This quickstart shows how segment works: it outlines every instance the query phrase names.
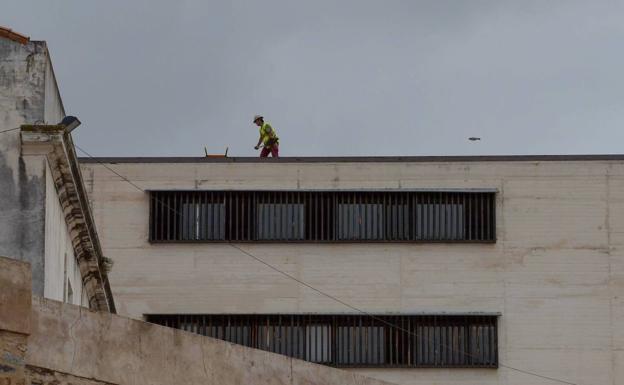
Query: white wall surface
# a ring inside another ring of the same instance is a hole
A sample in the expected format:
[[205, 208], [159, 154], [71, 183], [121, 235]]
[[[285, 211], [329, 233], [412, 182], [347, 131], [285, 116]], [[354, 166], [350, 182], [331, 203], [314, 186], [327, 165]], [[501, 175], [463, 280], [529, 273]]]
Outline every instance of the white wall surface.
[[[45, 224], [45, 268], [44, 297], [77, 305], [89, 306], [83, 294], [83, 289], [80, 271], [75, 256], [65, 218], [49, 166], [46, 164]], [[72, 294], [70, 296], [70, 286]]]
[[[283, 163], [111, 164], [107, 165], [145, 189], [256, 189], [497, 188], [497, 243], [489, 244], [240, 244], [244, 249], [317, 288], [366, 311], [402, 313], [431, 312], [500, 312], [499, 331], [500, 363], [586, 385], [624, 384], [624, 163], [613, 161], [401, 163]], [[147, 194], [139, 191], [100, 165], [84, 164], [83, 171], [105, 255], [115, 262], [110, 278], [119, 313], [139, 318], [150, 313], [230, 313], [348, 312], [352, 311], [274, 272], [226, 244], [149, 244], [148, 239], [149, 210]], [[472, 369], [362, 369], [358, 372], [401, 384], [506, 384], [549, 384], [553, 382], [503, 368], [496, 370]]]
[[65, 115], [64, 109], [60, 95], [60, 92], [57, 85], [51, 61], [49, 59], [46, 64], [45, 86], [44, 107], [44, 121], [49, 124], [56, 124], [60, 122]]

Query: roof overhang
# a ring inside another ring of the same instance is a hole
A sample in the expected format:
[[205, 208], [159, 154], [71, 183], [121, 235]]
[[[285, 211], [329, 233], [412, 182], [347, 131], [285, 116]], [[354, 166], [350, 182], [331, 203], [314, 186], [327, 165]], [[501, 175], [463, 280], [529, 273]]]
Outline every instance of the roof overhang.
[[17, 42], [21, 44], [26, 44], [30, 41], [29, 37], [16, 32], [8, 28], [0, 26], [0, 37], [6, 38], [13, 41]]

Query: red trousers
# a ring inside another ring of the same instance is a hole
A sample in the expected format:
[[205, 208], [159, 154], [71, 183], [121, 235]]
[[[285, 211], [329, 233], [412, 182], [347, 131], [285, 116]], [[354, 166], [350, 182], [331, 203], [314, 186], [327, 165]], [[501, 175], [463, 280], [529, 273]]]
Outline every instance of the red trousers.
[[276, 144], [274, 144], [269, 147], [263, 147], [260, 156], [261, 158], [268, 157], [269, 153], [270, 154], [275, 158], [279, 158], [279, 146], [276, 142]]

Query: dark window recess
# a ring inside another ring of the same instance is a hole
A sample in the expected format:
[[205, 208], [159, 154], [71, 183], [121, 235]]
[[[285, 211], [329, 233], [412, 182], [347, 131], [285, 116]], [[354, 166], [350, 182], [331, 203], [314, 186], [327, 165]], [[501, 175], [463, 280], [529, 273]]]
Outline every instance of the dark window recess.
[[274, 194], [267, 193], [258, 194], [255, 202], [256, 212], [255, 229], [256, 239], [261, 240], [305, 240], [305, 206], [302, 200], [295, 196], [286, 196], [286, 199], [275, 199]]
[[368, 191], [349, 192], [245, 191], [152, 191], [150, 195], [150, 241], [157, 242], [264, 241], [347, 242], [395, 242], [402, 241], [425, 242], [495, 242], [495, 192], [380, 192]]
[[338, 367], [463, 367], [498, 368], [497, 316], [447, 315], [426, 316], [422, 315], [402, 316], [378, 315], [374, 317], [355, 315], [147, 315], [147, 321], [154, 323], [224, 340], [250, 347], [281, 354], [312, 362]]
[[385, 224], [384, 205], [380, 203], [346, 203], [340, 202], [338, 205], [338, 221], [337, 226], [338, 240], [385, 240]]

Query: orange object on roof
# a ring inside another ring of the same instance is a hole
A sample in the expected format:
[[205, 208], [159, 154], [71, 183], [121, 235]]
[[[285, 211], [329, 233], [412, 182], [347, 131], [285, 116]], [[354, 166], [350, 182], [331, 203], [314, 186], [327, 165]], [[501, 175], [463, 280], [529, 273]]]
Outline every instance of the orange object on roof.
[[11, 29], [4, 27], [0, 26], [0, 37], [4, 37], [17, 42], [21, 44], [26, 44], [30, 41], [29, 37], [13, 31]]
[[227, 158], [229, 149], [229, 147], [227, 147], [224, 154], [209, 154], [206, 147], [204, 147], [205, 153], [205, 157], [208, 158]]

